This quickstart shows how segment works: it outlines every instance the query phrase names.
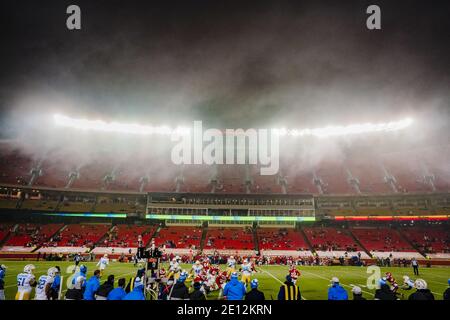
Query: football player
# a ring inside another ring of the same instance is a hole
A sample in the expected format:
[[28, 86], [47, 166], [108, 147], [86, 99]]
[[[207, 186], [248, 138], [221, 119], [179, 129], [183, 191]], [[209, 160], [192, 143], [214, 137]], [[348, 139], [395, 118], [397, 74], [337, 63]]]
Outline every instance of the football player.
[[391, 286], [391, 291], [395, 293], [396, 293], [399, 287], [394, 277], [393, 277], [392, 273], [388, 272], [386, 272], [386, 277], [387, 283], [388, 281]]
[[105, 270], [107, 265], [109, 264], [108, 254], [104, 254], [104, 255], [99, 261], [97, 264], [98, 267], [99, 265], [100, 274], [103, 274], [103, 270]]
[[249, 263], [248, 259], [244, 259], [243, 263], [241, 266], [241, 273], [242, 271], [241, 280], [245, 286], [249, 285], [251, 281], [252, 269], [251, 263]]
[[23, 272], [18, 274], [17, 277], [17, 282], [18, 290], [15, 297], [15, 300], [30, 300], [32, 289], [32, 288], [36, 286], [36, 282], [35, 277], [33, 273], [35, 269], [35, 267], [33, 264], [29, 264], [24, 267], [24, 271]]
[[235, 272], [236, 262], [234, 256], [230, 256], [227, 262], [227, 277], [228, 277], [233, 273]]
[[292, 281], [294, 284], [295, 285], [298, 278], [301, 274], [299, 270], [298, 271], [295, 265], [296, 264], [291, 264], [289, 271], [289, 275], [291, 276]]
[[35, 291], [35, 300], [49, 300], [50, 294], [50, 289], [56, 275], [58, 271], [55, 267], [50, 267], [47, 272], [47, 275], [43, 275], [39, 277], [37, 285]]

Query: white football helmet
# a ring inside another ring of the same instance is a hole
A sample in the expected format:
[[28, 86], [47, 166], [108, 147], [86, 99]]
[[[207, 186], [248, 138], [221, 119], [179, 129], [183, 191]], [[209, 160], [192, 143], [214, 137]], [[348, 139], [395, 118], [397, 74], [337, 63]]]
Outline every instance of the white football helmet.
[[50, 267], [52, 268], [49, 268], [47, 273], [48, 275], [49, 276], [53, 278], [55, 277], [58, 272], [58, 269], [54, 267]]
[[32, 274], [35, 269], [35, 266], [33, 264], [29, 264], [24, 267], [24, 272], [30, 274]]
[[414, 287], [419, 290], [422, 290], [427, 289], [427, 284], [425, 280], [421, 279], [417, 279], [414, 284]]
[[108, 254], [104, 254], [104, 258], [107, 258], [108, 256]]

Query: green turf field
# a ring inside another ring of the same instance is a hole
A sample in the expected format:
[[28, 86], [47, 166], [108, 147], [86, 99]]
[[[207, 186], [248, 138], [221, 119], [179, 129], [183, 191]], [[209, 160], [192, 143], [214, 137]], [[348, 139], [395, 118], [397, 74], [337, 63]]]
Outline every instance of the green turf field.
[[[304, 299], [309, 300], [316, 300], [327, 299], [327, 290], [330, 283], [330, 279], [335, 275], [339, 278], [341, 283], [351, 296], [351, 285], [357, 285], [362, 288], [364, 297], [368, 299], [373, 299], [374, 290], [369, 289], [365, 287], [368, 275], [366, 272], [367, 268], [363, 267], [344, 267], [336, 266], [330, 267], [318, 266], [320, 267], [299, 266], [298, 268], [302, 274], [297, 283], [300, 287]], [[66, 281], [71, 274], [66, 271], [74, 264], [71, 262], [62, 262], [10, 261], [0, 260], [0, 264], [4, 264], [8, 267], [5, 279], [5, 293], [7, 299], [13, 299], [16, 292], [16, 277], [18, 273], [22, 271], [24, 266], [29, 263], [33, 263], [36, 267], [35, 274], [37, 279], [40, 275], [46, 274], [48, 267], [58, 265], [61, 267], [64, 285], [63, 292], [66, 290]], [[260, 282], [260, 288], [265, 294], [267, 299], [276, 299], [279, 288], [287, 273], [288, 266], [264, 266], [257, 269], [260, 271], [253, 275], [253, 278], [257, 278]], [[441, 300], [443, 293], [448, 286], [447, 281], [450, 277], [450, 268], [442, 267], [426, 268], [420, 268], [420, 277], [426, 280], [429, 288], [434, 294], [436, 299]], [[102, 278], [102, 283], [106, 278], [108, 274], [115, 274], [116, 281], [121, 277], [125, 277], [127, 280], [135, 274], [137, 269], [130, 264], [111, 262]], [[401, 287], [403, 280], [403, 275], [407, 275], [414, 279], [418, 278], [413, 275], [412, 268], [403, 268], [393, 267], [391, 268], [381, 268], [382, 272], [390, 271]], [[88, 266], [88, 278], [92, 275], [95, 268], [96, 263], [89, 262], [84, 264]], [[413, 290], [409, 291], [398, 290], [404, 294], [405, 300]], [[217, 299], [217, 292], [208, 295], [208, 299]], [[191, 265], [182, 265], [186, 270], [190, 269]]]

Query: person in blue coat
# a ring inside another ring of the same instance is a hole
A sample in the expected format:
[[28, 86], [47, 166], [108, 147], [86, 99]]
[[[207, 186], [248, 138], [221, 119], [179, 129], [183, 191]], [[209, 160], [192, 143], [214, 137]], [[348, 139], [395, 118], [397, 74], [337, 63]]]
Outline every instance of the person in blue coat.
[[126, 282], [125, 278], [120, 278], [118, 282], [118, 287], [113, 289], [114, 290], [110, 291], [107, 297], [107, 300], [122, 300], [126, 295], [127, 294], [124, 289], [125, 287]]
[[98, 289], [100, 285], [100, 270], [95, 270], [93, 275], [88, 281], [86, 285], [83, 297], [84, 300], [95, 300], [95, 294]]
[[225, 286], [223, 294], [226, 299], [229, 300], [242, 300], [246, 293], [246, 289], [244, 284], [238, 280], [238, 276], [237, 272], [233, 272], [231, 276], [231, 280]]
[[126, 295], [122, 300], [145, 300], [144, 289], [144, 285], [141, 279], [142, 278], [136, 277], [135, 279], [134, 286], [133, 290], [127, 294]]
[[348, 300], [348, 295], [345, 289], [339, 284], [339, 280], [337, 277], [333, 277], [331, 281], [333, 285], [329, 288], [328, 293], [328, 300]]
[[4, 288], [4, 284], [5, 284], [4, 280], [6, 273], [6, 266], [2, 264], [1, 266], [0, 264], [0, 300], [5, 300]]

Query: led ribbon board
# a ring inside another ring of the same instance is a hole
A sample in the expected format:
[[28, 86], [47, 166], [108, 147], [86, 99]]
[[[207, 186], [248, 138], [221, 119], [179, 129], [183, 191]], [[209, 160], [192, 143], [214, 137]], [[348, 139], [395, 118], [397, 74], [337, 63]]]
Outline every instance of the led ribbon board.
[[171, 220], [189, 220], [212, 221], [245, 221], [250, 222], [257, 221], [290, 222], [315, 221], [315, 217], [281, 217], [269, 216], [271, 217], [263, 216], [213, 216], [191, 215], [173, 215], [151, 214], [147, 214], [146, 219]]
[[44, 215], [54, 216], [73, 217], [88, 217], [95, 218], [99, 217], [106, 218], [126, 218], [128, 214], [116, 213], [45, 213]]
[[383, 221], [406, 220], [448, 220], [449, 216], [447, 215], [428, 215], [424, 216], [335, 216], [334, 220], [343, 220], [364, 221]]

